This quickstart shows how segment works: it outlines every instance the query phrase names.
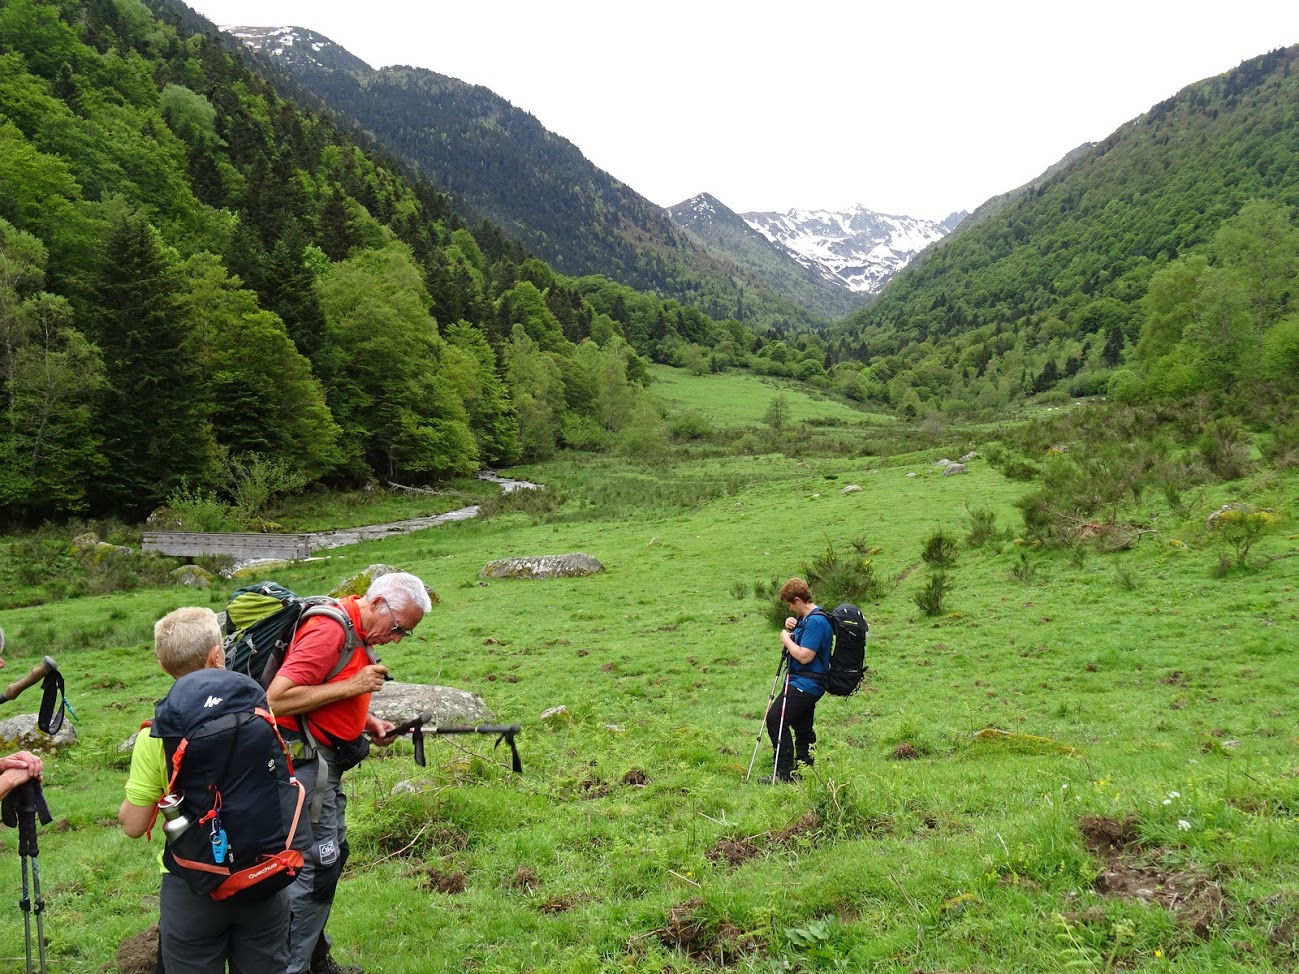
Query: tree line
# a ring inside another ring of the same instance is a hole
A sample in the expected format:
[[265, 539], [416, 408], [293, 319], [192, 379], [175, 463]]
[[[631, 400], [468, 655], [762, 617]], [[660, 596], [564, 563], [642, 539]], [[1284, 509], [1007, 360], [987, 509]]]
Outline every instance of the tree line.
[[776, 327], [757, 334], [734, 319], [719, 322], [693, 307], [596, 277], [565, 278], [490, 222], [469, 227], [446, 195], [324, 115], [299, 109], [227, 51], [218, 35], [187, 33], [177, 19], [159, 20], [139, 0], [9, 0], [0, 9], [0, 496], [5, 519], [23, 522], [88, 512], [141, 516], [179, 489], [222, 489], [232, 470], [257, 460], [275, 463], [294, 483], [358, 483], [370, 478], [432, 481], [489, 465], [543, 457], [559, 448], [614, 449], [662, 435], [663, 415], [647, 392], [649, 359], [713, 370], [738, 363], [784, 334]]

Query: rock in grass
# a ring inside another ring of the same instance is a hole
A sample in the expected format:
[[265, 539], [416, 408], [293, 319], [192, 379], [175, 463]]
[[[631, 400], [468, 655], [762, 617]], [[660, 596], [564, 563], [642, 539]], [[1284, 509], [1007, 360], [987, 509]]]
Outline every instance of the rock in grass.
[[584, 577], [604, 571], [603, 565], [593, 556], [581, 552], [561, 555], [544, 555], [502, 559], [488, 563], [480, 571], [480, 576], [485, 578], [502, 579], [518, 578], [537, 579]]
[[206, 589], [211, 587], [214, 577], [212, 573], [197, 565], [184, 565], [173, 570], [168, 574], [174, 584], [190, 587]]
[[77, 735], [70, 720], [65, 719], [57, 734], [50, 736], [38, 728], [38, 715], [33, 713], [16, 715], [0, 722], [0, 753], [6, 754], [15, 750], [28, 750], [40, 753], [48, 753], [63, 746], [70, 745], [77, 742]]
[[[364, 595], [374, 580], [386, 574], [405, 571], [406, 570], [381, 563], [377, 563], [369, 566], [361, 572], [346, 580], [329, 593], [334, 598], [342, 598], [353, 595]], [[437, 606], [441, 600], [439, 595], [430, 587], [426, 583], [425, 588], [429, 595], [432, 605]]]
[[467, 691], [451, 687], [390, 681], [371, 696], [371, 712], [380, 719], [400, 723], [417, 718], [424, 712], [431, 712], [437, 724], [454, 725], [475, 725], [492, 720], [494, 715], [481, 698]]

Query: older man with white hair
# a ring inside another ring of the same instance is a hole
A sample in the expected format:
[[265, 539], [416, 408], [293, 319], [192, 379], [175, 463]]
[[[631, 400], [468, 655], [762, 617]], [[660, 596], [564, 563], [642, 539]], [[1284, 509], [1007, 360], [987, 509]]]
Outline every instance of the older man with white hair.
[[353, 596], [339, 601], [346, 623], [330, 614], [312, 615], [298, 630], [282, 664], [267, 691], [267, 699], [294, 754], [297, 775], [309, 794], [313, 848], [297, 880], [290, 887], [289, 974], [359, 974], [360, 968], [338, 965], [330, 953], [330, 940], [324, 931], [348, 853], [342, 773], [365, 757], [370, 742], [387, 745], [395, 725], [369, 714], [370, 694], [381, 688], [388, 674], [373, 648], [409, 637], [432, 604], [425, 584], [411, 573], [397, 572], [376, 577], [364, 596]]

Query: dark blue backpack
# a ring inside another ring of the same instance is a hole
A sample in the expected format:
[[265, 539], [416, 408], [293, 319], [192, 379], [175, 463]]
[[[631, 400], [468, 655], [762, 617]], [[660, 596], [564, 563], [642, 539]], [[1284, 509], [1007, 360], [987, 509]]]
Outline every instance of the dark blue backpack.
[[827, 693], [839, 696], [849, 696], [860, 686], [867, 668], [865, 662], [865, 644], [869, 627], [860, 609], [854, 605], [845, 603], [829, 611], [818, 608], [813, 613], [825, 616], [830, 623], [834, 638], [828, 673], [824, 674], [823, 680]]
[[179, 797], [179, 813], [191, 823], [180, 835], [169, 835], [162, 860], [169, 871], [184, 878], [194, 893], [220, 900], [235, 897], [245, 900], [265, 899], [293, 882], [310, 846], [311, 836], [303, 786], [296, 779], [289, 754], [267, 707], [265, 692], [251, 677], [221, 669], [205, 669], [180, 677], [156, 708], [150, 735], [162, 738], [170, 779], [163, 803], [172, 806], [169, 796]]

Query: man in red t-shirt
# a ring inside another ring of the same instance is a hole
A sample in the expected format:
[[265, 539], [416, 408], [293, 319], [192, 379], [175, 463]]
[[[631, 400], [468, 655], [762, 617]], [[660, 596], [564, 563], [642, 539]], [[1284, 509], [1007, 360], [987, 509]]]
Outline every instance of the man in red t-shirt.
[[[290, 961], [287, 974], [359, 974], [360, 968], [338, 965], [330, 954], [330, 940], [324, 931], [348, 852], [342, 775], [365, 751], [364, 733], [376, 744], [388, 745], [394, 725], [369, 714], [370, 695], [382, 686], [389, 672], [374, 653], [375, 646], [396, 642], [412, 633], [432, 604], [425, 584], [413, 574], [398, 572], [376, 577], [364, 596], [347, 597], [338, 603], [348, 619], [347, 625], [327, 614], [313, 615], [299, 629], [267, 693], [267, 701], [288, 738], [303, 755], [294, 762], [297, 776], [309, 794], [313, 848], [289, 893], [291, 912], [289, 928]], [[341, 659], [351, 646], [348, 660]]]

